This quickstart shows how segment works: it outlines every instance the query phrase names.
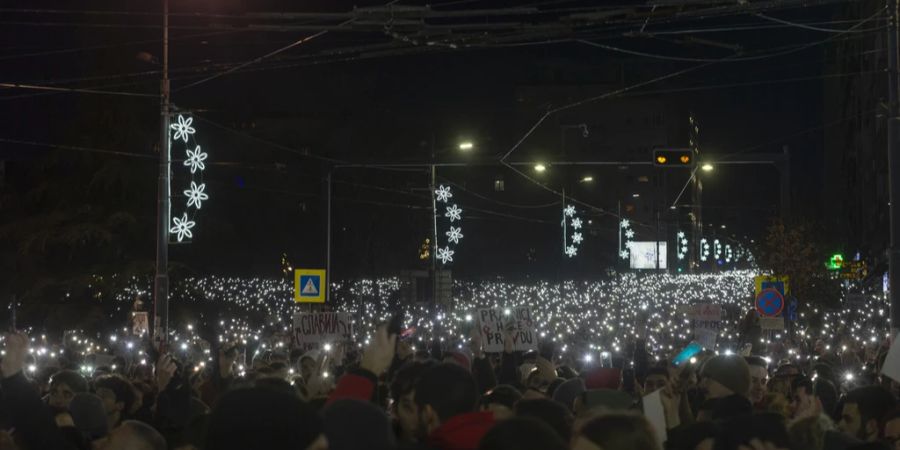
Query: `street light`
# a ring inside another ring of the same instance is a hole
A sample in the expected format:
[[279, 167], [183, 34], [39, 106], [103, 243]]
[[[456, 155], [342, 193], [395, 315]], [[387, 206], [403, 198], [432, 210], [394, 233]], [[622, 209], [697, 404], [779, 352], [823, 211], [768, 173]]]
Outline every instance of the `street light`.
[[459, 144], [458, 148], [462, 151], [469, 151], [473, 149], [474, 148], [474, 144], [470, 141], [464, 141]]
[[534, 166], [534, 170], [539, 173], [542, 173], [546, 171], [546, 167], [544, 164], [540, 163], [539, 163]]
[[714, 170], [714, 166], [712, 164], [708, 163], [704, 163], [701, 167], [702, 170], [706, 172], [710, 172]]
[[586, 183], [593, 182], [593, 179], [594, 180], [592, 176], [586, 176], [581, 179], [582, 184], [583, 183]]

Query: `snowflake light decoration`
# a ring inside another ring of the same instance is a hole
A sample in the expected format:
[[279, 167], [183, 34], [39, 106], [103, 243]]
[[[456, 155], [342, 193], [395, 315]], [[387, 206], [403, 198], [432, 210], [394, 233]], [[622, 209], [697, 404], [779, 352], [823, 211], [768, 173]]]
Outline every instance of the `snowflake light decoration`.
[[619, 223], [619, 257], [626, 260], [630, 258], [631, 246], [635, 233], [631, 228], [631, 222], [627, 219], [622, 219]]
[[195, 206], [199, 210], [201, 207], [201, 202], [206, 200], [210, 197], [204, 192], [205, 188], [205, 183], [201, 183], [198, 187], [197, 182], [191, 181], [191, 185], [190, 189], [184, 191], [184, 195], [188, 197], [187, 207]]
[[734, 258], [734, 253], [731, 245], [726, 243], [725, 248], [725, 262], [727, 263], [731, 263]]
[[444, 202], [446, 203], [449, 199], [453, 197], [453, 195], [450, 188], [442, 185], [435, 191], [436, 197], [436, 201], [440, 202]]
[[721, 243], [719, 239], [715, 239], [713, 244], [714, 254], [715, 260], [717, 261], [721, 259], [723, 248]]
[[445, 217], [449, 218], [451, 223], [457, 220], [461, 220], [461, 216], [462, 210], [455, 204], [446, 209]]
[[465, 236], [461, 232], [461, 227], [455, 227], [451, 226], [449, 231], [445, 233], [448, 238], [448, 242], [451, 242], [455, 244], [459, 244], [459, 240]]
[[446, 264], [453, 261], [452, 255], [453, 256], [455, 252], [448, 247], [438, 248], [437, 252], [436, 257], [441, 260], [443, 264]]
[[170, 128], [175, 131], [173, 138], [175, 140], [182, 139], [184, 143], [187, 143], [189, 136], [195, 133], [195, 129], [191, 127], [193, 119], [192, 117], [186, 118], [180, 114], [177, 119], [177, 123], [171, 124]]
[[187, 159], [183, 163], [184, 166], [190, 167], [191, 173], [194, 174], [198, 170], [202, 171], [205, 170], [205, 166], [204, 162], [208, 157], [207, 153], [202, 152], [201, 148], [198, 144], [193, 152], [189, 149], [186, 151], [187, 155]]
[[676, 244], [676, 248], [677, 252], [676, 255], [679, 260], [683, 260], [687, 256], [689, 243], [685, 232], [680, 230], [677, 234]]
[[[582, 219], [577, 216], [577, 212], [574, 205], [569, 205], [563, 207], [561, 225], [563, 229], [563, 253], [570, 258], [577, 256], [578, 246], [584, 241], [584, 235], [579, 231], [583, 225]], [[568, 227], [575, 231], [570, 236]]]
[[700, 260], [703, 262], [707, 261], [710, 255], [710, 246], [706, 238], [702, 238], [700, 241]]
[[[451, 244], [458, 245], [460, 240], [464, 237], [461, 227], [451, 225], [455, 222], [462, 220], [462, 214], [463, 210], [456, 204], [446, 206], [449, 200], [454, 197], [450, 187], [442, 185], [434, 190], [434, 194], [435, 206], [438, 202], [446, 204], [443, 215], [450, 223], [448, 230], [443, 233], [446, 237], [446, 244], [443, 248], [437, 238], [434, 243], [434, 258], [441, 261], [444, 265], [453, 261], [453, 255], [456, 253]], [[437, 216], [438, 212], [435, 210], [435, 224], [437, 224]]]
[[192, 229], [197, 225], [194, 217], [196, 210], [192, 213], [191, 209], [200, 210], [204, 201], [209, 199], [205, 184], [202, 180], [203, 173], [206, 167], [205, 162], [208, 158], [208, 154], [202, 151], [201, 146], [197, 144], [195, 138], [196, 130], [192, 127], [193, 117], [178, 115], [176, 121], [170, 125], [170, 137], [167, 151], [171, 152], [174, 144], [179, 144], [179, 151], [183, 150], [186, 154], [182, 166], [189, 168], [190, 176], [189, 186], [176, 192], [182, 192], [186, 200], [185, 208], [181, 217], [173, 217], [170, 232], [174, 236], [176, 241], [180, 243], [193, 237]]
[[170, 229], [170, 233], [176, 234], [178, 242], [182, 242], [185, 237], [190, 238], [193, 236], [191, 230], [196, 224], [195, 222], [188, 219], [187, 213], [184, 213], [181, 219], [177, 217], [173, 218], [174, 226]]

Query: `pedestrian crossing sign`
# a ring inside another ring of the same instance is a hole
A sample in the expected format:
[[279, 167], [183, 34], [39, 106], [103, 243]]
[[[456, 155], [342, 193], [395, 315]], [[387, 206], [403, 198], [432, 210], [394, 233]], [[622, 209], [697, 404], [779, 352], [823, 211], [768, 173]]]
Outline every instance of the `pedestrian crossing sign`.
[[294, 280], [294, 295], [295, 303], [324, 303], [326, 295], [327, 283], [325, 270], [317, 269], [296, 269]]

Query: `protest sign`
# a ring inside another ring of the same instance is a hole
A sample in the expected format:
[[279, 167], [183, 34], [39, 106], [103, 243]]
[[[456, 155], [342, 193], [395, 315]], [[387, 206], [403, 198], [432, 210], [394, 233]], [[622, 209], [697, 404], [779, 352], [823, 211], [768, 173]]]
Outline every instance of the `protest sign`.
[[882, 370], [882, 374], [900, 383], [900, 334], [899, 334], [894, 340], [886, 357]]
[[703, 347], [710, 350], [715, 349], [716, 342], [721, 323], [722, 311], [720, 305], [706, 303], [694, 305], [687, 315], [692, 320], [694, 331], [694, 340]]
[[665, 411], [662, 402], [661, 394], [662, 390], [658, 390], [648, 395], [643, 397], [642, 401], [643, 411], [644, 415], [650, 423], [655, 432], [657, 440], [661, 448], [667, 439], [667, 428]]
[[491, 352], [502, 352], [504, 348], [504, 330], [508, 330], [513, 342], [513, 350], [518, 351], [525, 351], [537, 348], [537, 340], [533, 330], [533, 323], [529, 306], [505, 309], [495, 309], [489, 308], [479, 309], [477, 313], [480, 333], [483, 341], [484, 351]]
[[333, 312], [319, 312], [305, 313], [294, 313], [293, 322], [293, 334], [292, 339], [294, 344], [303, 344], [350, 341], [354, 332], [349, 313]]

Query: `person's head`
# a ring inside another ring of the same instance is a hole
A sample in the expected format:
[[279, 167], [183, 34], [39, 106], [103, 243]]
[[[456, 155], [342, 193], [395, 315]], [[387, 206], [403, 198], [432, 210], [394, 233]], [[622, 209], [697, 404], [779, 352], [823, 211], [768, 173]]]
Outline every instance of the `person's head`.
[[433, 365], [429, 362], [420, 362], [416, 361], [398, 370], [390, 387], [390, 393], [392, 400], [391, 412], [399, 425], [401, 433], [400, 438], [407, 441], [416, 439], [419, 423], [419, 410], [415, 400], [415, 386], [425, 371]]
[[85, 392], [74, 395], [69, 406], [69, 411], [75, 427], [84, 438], [88, 441], [94, 441], [103, 438], [108, 434], [110, 428], [104, 405], [104, 400], [97, 395]]
[[644, 382], [644, 393], [650, 393], [664, 388], [668, 385], [669, 379], [669, 373], [666, 368], [654, 367], [649, 369]]
[[104, 375], [97, 379], [94, 384], [96, 394], [102, 399], [108, 422], [111, 428], [115, 427], [122, 421], [124, 416], [130, 411], [136, 399], [134, 388], [128, 380], [119, 375]]
[[865, 386], [850, 391], [845, 398], [838, 427], [843, 433], [864, 441], [871, 442], [879, 438], [881, 434], [882, 420], [887, 413], [896, 406], [896, 401], [890, 392], [879, 386]]
[[514, 415], [513, 409], [515, 404], [523, 398], [522, 392], [510, 385], [499, 385], [484, 395], [481, 402], [483, 410], [493, 412], [495, 420], [502, 420], [510, 418]]
[[892, 450], [900, 450], [900, 409], [895, 409], [885, 416], [884, 430], [883, 437], [885, 442], [890, 446]]
[[515, 417], [497, 424], [488, 431], [479, 443], [478, 450], [564, 450], [568, 448], [565, 441], [560, 438], [548, 425], [532, 418]]
[[584, 423], [579, 429], [575, 430], [572, 450], [659, 450], [660, 448], [655, 432], [649, 422], [641, 415], [623, 414], [604, 414]]
[[586, 389], [583, 379], [577, 377], [569, 379], [562, 383], [554, 391], [551, 398], [563, 405], [571, 411], [574, 412], [574, 405], [575, 401]]
[[745, 358], [750, 370], [750, 379], [751, 383], [750, 392], [750, 399], [753, 404], [759, 404], [764, 400], [767, 392], [768, 373], [767, 364], [763, 358], [756, 356], [751, 356]]
[[163, 436], [152, 427], [140, 421], [127, 420], [110, 433], [105, 443], [99, 448], [102, 450], [167, 450], [167, 444]]
[[820, 450], [824, 448], [826, 432], [833, 429], [833, 424], [829, 418], [820, 414], [820, 415], [809, 417], [805, 417], [790, 423], [788, 430], [789, 438], [796, 448], [805, 449]]
[[750, 390], [750, 368], [744, 358], [733, 355], [720, 355], [709, 359], [704, 365], [701, 375], [702, 379], [701, 386], [706, 393], [707, 398], [714, 399], [736, 394], [749, 398]]
[[808, 377], [797, 377], [791, 381], [791, 390], [792, 394], [791, 403], [791, 408], [793, 412], [797, 412], [805, 404], [815, 397], [813, 387], [813, 383]]
[[559, 403], [549, 399], [533, 399], [519, 401], [515, 406], [515, 417], [530, 417], [545, 423], [551, 427], [564, 442], [569, 442], [571, 435], [571, 431], [574, 421], [574, 417], [568, 408]]
[[323, 409], [322, 414], [329, 450], [354, 450], [363, 448], [373, 450], [392, 450], [396, 445], [394, 435], [389, 418], [383, 410], [372, 403], [353, 399], [340, 399], [328, 405]]
[[50, 377], [48, 403], [52, 407], [60, 409], [68, 409], [69, 405], [76, 394], [80, 393], [87, 392], [87, 382], [82, 375], [77, 372], [70, 370], [64, 370], [56, 373]]
[[428, 435], [451, 417], [475, 411], [478, 400], [478, 392], [476, 383], [470, 372], [456, 364], [448, 363], [442, 363], [426, 370], [416, 385], [415, 390], [415, 401], [419, 409], [420, 434]]
[[319, 450], [327, 448], [327, 441], [324, 436], [322, 421], [312, 408], [303, 402], [296, 396], [266, 388], [255, 387], [234, 390], [227, 393], [219, 400], [210, 416], [205, 439], [204, 450], [242, 450], [252, 448], [272, 450]]

